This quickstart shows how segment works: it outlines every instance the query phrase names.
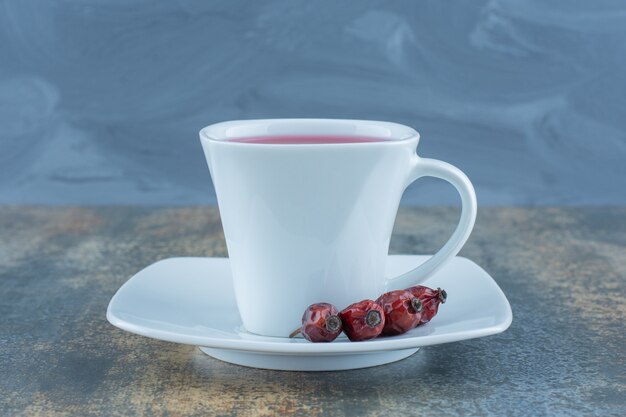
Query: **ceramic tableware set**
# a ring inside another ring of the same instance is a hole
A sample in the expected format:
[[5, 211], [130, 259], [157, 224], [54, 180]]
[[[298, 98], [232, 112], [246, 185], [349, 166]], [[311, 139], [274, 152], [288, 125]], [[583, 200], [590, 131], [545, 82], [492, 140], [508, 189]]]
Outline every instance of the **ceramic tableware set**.
[[[507, 329], [513, 317], [507, 298], [489, 274], [471, 260], [456, 256], [472, 232], [477, 210], [475, 191], [465, 174], [449, 163], [417, 156], [419, 134], [410, 127], [388, 122], [326, 119], [273, 119], [223, 122], [201, 129], [200, 138], [217, 196], [229, 258], [166, 258], [139, 271], [119, 289], [108, 305], [107, 318], [116, 327], [151, 338], [198, 346], [204, 353], [218, 359], [245, 366], [281, 370], [321, 371], [353, 369], [390, 363], [412, 355], [421, 347], [497, 334]], [[330, 343], [312, 343], [302, 338], [289, 338], [290, 332], [299, 327], [304, 308], [316, 302], [329, 302], [341, 308], [361, 299], [374, 299], [385, 291], [406, 288], [416, 284], [445, 288], [449, 298], [432, 321], [401, 335], [354, 342], [342, 336]], [[434, 255], [388, 255], [389, 242], [401, 197], [407, 186], [421, 177], [436, 177], [451, 183], [460, 194], [462, 205], [460, 221], [447, 243]]]

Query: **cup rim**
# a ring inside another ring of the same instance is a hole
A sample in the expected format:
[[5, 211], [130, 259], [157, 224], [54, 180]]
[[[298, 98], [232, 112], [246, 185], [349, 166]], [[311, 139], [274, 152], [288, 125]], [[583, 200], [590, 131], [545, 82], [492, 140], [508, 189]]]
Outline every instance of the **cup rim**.
[[[419, 142], [420, 134], [414, 129], [408, 126], [392, 122], [354, 119], [295, 118], [280, 118], [278, 119], [257, 119], [225, 121], [209, 125], [201, 129], [199, 133], [202, 141], [240, 146], [281, 147], [318, 147], [329, 146], [333, 147], [350, 146], [373, 146], [397, 144], [403, 144], [414, 141]], [[227, 140], [229, 139], [259, 136], [281, 135], [282, 134], [306, 134], [359, 136], [383, 138], [388, 140], [373, 142], [339, 143], [309, 144], [283, 144], [249, 143]], [[302, 133], [295, 133], [301, 128]]]

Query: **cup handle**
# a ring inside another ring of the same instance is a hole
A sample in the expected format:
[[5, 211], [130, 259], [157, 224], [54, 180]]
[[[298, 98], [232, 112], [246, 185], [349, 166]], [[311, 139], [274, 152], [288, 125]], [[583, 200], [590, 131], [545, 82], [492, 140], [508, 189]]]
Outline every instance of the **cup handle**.
[[467, 176], [460, 170], [454, 166], [445, 162], [433, 159], [421, 158], [415, 154], [407, 186], [419, 178], [428, 176], [442, 179], [452, 184], [461, 196], [462, 208], [460, 220], [453, 234], [441, 249], [424, 263], [401, 275], [387, 280], [386, 284], [387, 290], [406, 288], [418, 284], [442, 267], [446, 261], [456, 256], [467, 240], [473, 228], [477, 212], [477, 202], [474, 188]]

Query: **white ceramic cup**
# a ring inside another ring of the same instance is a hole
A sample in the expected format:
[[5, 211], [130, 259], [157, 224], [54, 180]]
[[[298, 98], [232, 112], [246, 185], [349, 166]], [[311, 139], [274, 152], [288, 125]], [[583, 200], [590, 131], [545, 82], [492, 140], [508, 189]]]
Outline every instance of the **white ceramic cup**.
[[[284, 337], [300, 326], [303, 312], [312, 303], [329, 302], [341, 309], [365, 298], [374, 299], [385, 291], [405, 288], [419, 283], [457, 254], [468, 238], [474, 225], [477, 207], [474, 188], [464, 173], [450, 164], [417, 156], [418, 133], [410, 127], [389, 122], [327, 119], [271, 119], [223, 122], [201, 129], [200, 138], [215, 187], [228, 250], [238, 308], [246, 330], [259, 335]], [[461, 195], [462, 209], [460, 222], [447, 243], [425, 263], [398, 277], [385, 278], [385, 267], [392, 230], [401, 197], [406, 187], [415, 180], [425, 176], [440, 178], [451, 183]], [[262, 136], [299, 135], [349, 135], [388, 139], [375, 142], [320, 144], [268, 144], [235, 142], [228, 139]]]

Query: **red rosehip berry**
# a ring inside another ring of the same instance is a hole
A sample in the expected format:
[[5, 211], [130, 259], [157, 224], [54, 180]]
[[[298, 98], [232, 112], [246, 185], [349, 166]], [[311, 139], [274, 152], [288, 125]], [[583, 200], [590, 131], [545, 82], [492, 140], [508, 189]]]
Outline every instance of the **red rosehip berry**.
[[381, 306], [371, 300], [365, 300], [352, 304], [344, 309], [339, 314], [343, 324], [343, 329], [347, 336], [352, 341], [361, 341], [371, 339], [376, 337], [381, 333], [385, 323], [384, 311]]
[[422, 308], [422, 304], [420, 300], [407, 290], [394, 290], [386, 293], [380, 296], [376, 301], [384, 310], [385, 318], [385, 322], [382, 335], [398, 335], [406, 332], [416, 327], [420, 321]]
[[415, 286], [407, 289], [411, 294], [419, 299], [422, 303], [423, 310], [418, 326], [428, 322], [437, 314], [439, 305], [445, 303], [447, 298], [447, 294], [446, 291], [440, 288], [434, 289], [424, 286]]
[[338, 314], [338, 310], [334, 305], [327, 303], [317, 303], [309, 306], [305, 311], [302, 318], [302, 327], [294, 332], [291, 337], [295, 336], [299, 331], [304, 338], [312, 342], [330, 342], [336, 339], [342, 330], [342, 324]]

